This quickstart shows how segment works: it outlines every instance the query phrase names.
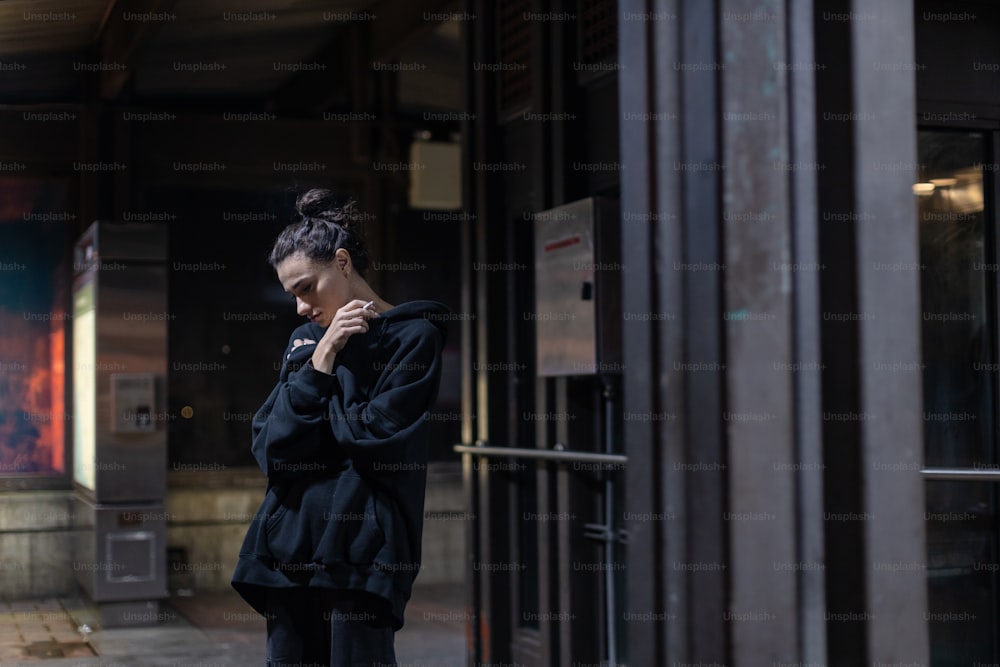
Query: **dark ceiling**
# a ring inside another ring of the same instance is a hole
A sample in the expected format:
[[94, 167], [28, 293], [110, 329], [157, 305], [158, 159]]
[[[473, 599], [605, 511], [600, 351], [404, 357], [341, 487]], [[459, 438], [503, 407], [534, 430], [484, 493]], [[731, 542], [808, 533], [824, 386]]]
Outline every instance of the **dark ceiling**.
[[334, 109], [364, 107], [362, 98], [371, 90], [372, 74], [389, 63], [419, 62], [422, 67], [396, 73], [399, 110], [458, 109], [462, 101], [459, 93], [462, 74], [460, 22], [447, 20], [457, 2], [438, 0], [52, 0], [44, 1], [4, 0], [0, 7], [0, 104], [82, 103], [97, 98], [134, 105], [193, 106], [233, 102], [291, 115], [308, 115]]

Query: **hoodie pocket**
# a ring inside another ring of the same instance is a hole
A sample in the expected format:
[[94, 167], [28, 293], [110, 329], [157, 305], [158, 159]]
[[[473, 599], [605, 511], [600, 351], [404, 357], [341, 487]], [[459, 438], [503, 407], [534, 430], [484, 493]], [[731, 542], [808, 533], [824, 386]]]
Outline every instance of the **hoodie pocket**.
[[342, 474], [333, 495], [322, 538], [317, 546], [315, 560], [327, 563], [346, 563], [354, 565], [370, 565], [387, 540], [378, 517], [378, 506], [376, 493], [361, 477], [351, 473]]
[[303, 511], [304, 486], [299, 484], [280, 487], [275, 496], [275, 502], [264, 516], [267, 550], [278, 563], [301, 563], [307, 560], [303, 556], [307, 550], [306, 546], [308, 537], [303, 530], [302, 519], [308, 512]]
[[381, 524], [376, 494], [362, 478], [350, 472], [345, 472], [334, 478], [315, 480], [289, 489], [267, 521], [268, 544], [271, 552], [280, 563], [308, 563], [370, 565], [387, 541]]

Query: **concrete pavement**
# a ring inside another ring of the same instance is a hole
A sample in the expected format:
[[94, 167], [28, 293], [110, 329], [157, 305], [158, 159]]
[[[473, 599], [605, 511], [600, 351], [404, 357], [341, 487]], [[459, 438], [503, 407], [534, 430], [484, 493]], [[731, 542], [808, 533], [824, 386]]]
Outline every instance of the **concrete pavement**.
[[[8, 602], [0, 602], [0, 667], [251, 667], [264, 664], [265, 622], [232, 591], [170, 598], [162, 603], [154, 625], [129, 628], [100, 628], [96, 609], [82, 597]], [[396, 635], [396, 652], [400, 667], [465, 667], [465, 618], [462, 589], [457, 586], [417, 587], [407, 610], [407, 625]]]

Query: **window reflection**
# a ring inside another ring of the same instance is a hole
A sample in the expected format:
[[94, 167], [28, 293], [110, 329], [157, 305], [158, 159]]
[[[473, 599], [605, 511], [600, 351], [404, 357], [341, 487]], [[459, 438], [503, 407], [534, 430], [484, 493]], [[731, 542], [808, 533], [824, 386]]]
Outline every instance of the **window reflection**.
[[984, 225], [982, 164], [985, 148], [983, 136], [978, 133], [920, 132], [920, 180], [916, 185], [920, 235], [925, 436], [927, 466], [980, 466], [994, 463], [992, 432], [992, 383], [996, 368], [987, 305], [988, 285], [996, 276], [996, 264], [987, 260], [987, 239]]
[[[996, 468], [994, 425], [994, 385], [997, 367], [994, 319], [997, 269], [993, 227], [985, 222], [983, 169], [987, 143], [981, 132], [919, 132], [918, 143], [921, 170], [913, 189], [918, 201], [921, 266], [925, 459], [928, 467]], [[996, 658], [996, 587], [997, 581], [996, 484], [985, 482], [928, 481], [926, 488], [927, 565], [929, 602], [927, 616], [933, 665], [995, 664]]]
[[62, 474], [65, 469], [64, 457], [66, 421], [65, 398], [65, 337], [68, 318], [64, 305], [67, 268], [64, 253], [68, 214], [53, 214], [65, 204], [64, 188], [48, 183], [26, 179], [0, 179], [0, 478], [45, 474]]

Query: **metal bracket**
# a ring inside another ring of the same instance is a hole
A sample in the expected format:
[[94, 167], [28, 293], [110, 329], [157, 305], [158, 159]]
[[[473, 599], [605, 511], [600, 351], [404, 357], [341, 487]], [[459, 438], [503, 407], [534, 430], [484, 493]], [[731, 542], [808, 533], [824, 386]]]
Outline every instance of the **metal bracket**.
[[613, 530], [607, 524], [588, 523], [584, 525], [584, 536], [590, 539], [603, 542], [617, 542], [623, 544], [628, 544], [628, 532], [624, 529]]

